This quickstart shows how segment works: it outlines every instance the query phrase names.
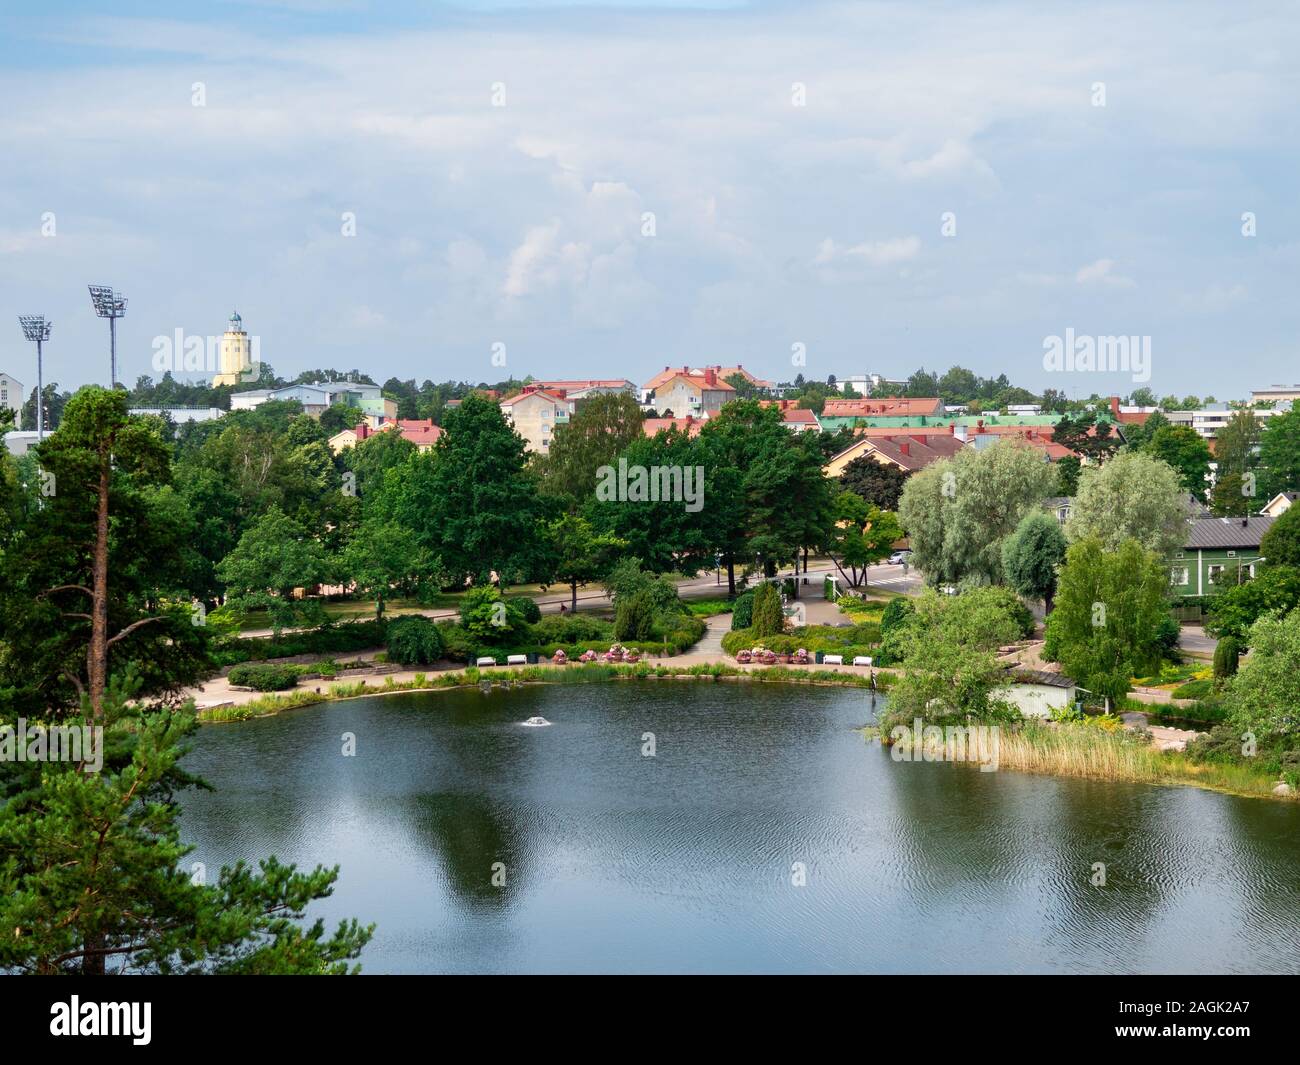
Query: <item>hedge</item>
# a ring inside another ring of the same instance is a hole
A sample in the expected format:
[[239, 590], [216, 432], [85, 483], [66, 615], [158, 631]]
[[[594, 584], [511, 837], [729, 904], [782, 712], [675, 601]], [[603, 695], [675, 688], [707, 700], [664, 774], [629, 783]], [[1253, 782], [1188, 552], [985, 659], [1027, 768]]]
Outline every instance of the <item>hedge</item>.
[[386, 621], [371, 620], [327, 625], [318, 629], [268, 638], [228, 637], [218, 640], [214, 647], [214, 657], [219, 665], [233, 665], [239, 663], [314, 654], [357, 651], [384, 646], [386, 641]]
[[227, 677], [230, 684], [265, 692], [286, 690], [294, 687], [306, 669], [293, 665], [257, 664], [241, 664], [231, 669]]

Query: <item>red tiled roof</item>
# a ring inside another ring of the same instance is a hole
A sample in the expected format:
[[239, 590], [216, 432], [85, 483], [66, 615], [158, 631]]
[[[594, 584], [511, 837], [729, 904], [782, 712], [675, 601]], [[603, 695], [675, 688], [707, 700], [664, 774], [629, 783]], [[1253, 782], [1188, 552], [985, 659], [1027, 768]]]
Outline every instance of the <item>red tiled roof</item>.
[[966, 446], [959, 438], [945, 434], [899, 434], [869, 438], [870, 449], [911, 472], [922, 469], [941, 458], [949, 458]]
[[527, 385], [523, 391], [510, 398], [501, 400], [500, 405], [505, 406], [514, 404], [522, 400], [536, 396], [542, 396], [558, 404], [565, 403], [565, 395], [563, 390], [553, 390]]
[[[694, 369], [684, 367], [667, 367], [642, 386], [646, 390], [655, 390], [678, 376], [684, 376], [699, 384], [703, 384], [707, 373], [712, 370], [716, 381], [709, 388], [727, 391], [734, 391], [734, 387], [727, 383], [725, 377], [739, 371], [748, 378], [748, 374], [740, 368], [725, 369], [717, 366]], [[755, 382], [764, 386], [766, 382]]]
[[643, 421], [643, 431], [646, 437], [653, 437], [663, 430], [676, 429], [686, 431], [690, 437], [698, 436], [704, 424], [704, 419], [697, 419], [692, 416], [688, 416], [684, 418], [648, 418]]
[[631, 383], [625, 379], [591, 379], [589, 380], [558, 380], [536, 381], [531, 383], [545, 390], [578, 391], [596, 387], [615, 388], [622, 388]]
[[827, 399], [822, 412], [824, 417], [869, 417], [876, 416], [895, 417], [943, 414], [943, 401], [937, 397], [923, 398], [841, 399]]

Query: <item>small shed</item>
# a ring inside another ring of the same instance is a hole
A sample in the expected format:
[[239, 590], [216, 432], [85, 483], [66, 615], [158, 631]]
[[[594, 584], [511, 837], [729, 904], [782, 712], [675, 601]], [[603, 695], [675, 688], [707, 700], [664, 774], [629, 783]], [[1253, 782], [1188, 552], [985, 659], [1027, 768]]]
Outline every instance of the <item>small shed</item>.
[[1022, 714], [1027, 717], [1049, 718], [1053, 710], [1073, 706], [1080, 690], [1074, 680], [1062, 674], [1048, 671], [1016, 668], [1012, 673], [1011, 682], [1006, 694], [1008, 700], [1019, 708]]

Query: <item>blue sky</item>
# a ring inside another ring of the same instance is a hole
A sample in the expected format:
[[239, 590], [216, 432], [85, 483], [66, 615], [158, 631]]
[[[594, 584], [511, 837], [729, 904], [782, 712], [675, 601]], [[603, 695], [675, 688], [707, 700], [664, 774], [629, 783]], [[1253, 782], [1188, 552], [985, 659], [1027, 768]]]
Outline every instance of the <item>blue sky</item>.
[[[1045, 370], [1043, 339], [1064, 333], [1151, 336], [1153, 389], [1229, 399], [1269, 383], [1298, 381], [1300, 207], [1297, 203], [1300, 15], [1294, 5], [955, 3], [369, 3], [364, 0], [271, 0], [193, 5], [49, 1], [8, 4], [0, 18], [0, 142], [10, 147], [0, 177], [0, 322], [0, 367], [31, 386], [35, 369], [14, 317], [42, 311], [55, 321], [46, 376], [66, 387], [107, 379], [106, 326], [91, 315], [86, 283], [113, 284], [131, 299], [118, 344], [122, 379], [149, 373], [155, 336], [217, 334], [234, 307], [280, 374], [322, 365], [399, 377], [497, 379], [493, 345], [505, 344], [506, 370], [517, 375], [647, 377], [669, 363], [737, 362], [775, 379], [965, 366], [1035, 388], [1128, 393], [1131, 376]], [[1256, 236], [1242, 236], [1243, 213], [1254, 213]]]

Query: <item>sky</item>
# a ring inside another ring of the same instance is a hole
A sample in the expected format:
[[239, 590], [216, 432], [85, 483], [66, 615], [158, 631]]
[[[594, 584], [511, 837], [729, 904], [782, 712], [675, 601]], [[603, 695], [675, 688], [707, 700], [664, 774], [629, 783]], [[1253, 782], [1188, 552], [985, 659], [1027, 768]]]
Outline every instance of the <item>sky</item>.
[[[86, 284], [111, 284], [130, 299], [119, 333], [119, 379], [156, 375], [155, 337], [219, 336], [234, 309], [279, 375], [327, 366], [387, 378], [498, 380], [507, 376], [648, 378], [667, 365], [738, 364], [773, 380], [965, 367], [1037, 390], [1125, 395], [1142, 382], [1158, 393], [1236, 398], [1267, 384], [1300, 382], [1300, 148], [1300, 9], [1292, 3], [791, 2], [443, 3], [360, 0], [232, 0], [187, 6], [146, 0], [19, 0], [0, 7], [0, 324], [0, 369], [33, 386], [35, 357], [15, 317], [42, 312], [53, 321], [44, 378], [66, 388], [108, 380], [108, 324], [93, 316]], [[1046, 365], [1045, 344], [1073, 335], [1149, 337], [1150, 376]]]

